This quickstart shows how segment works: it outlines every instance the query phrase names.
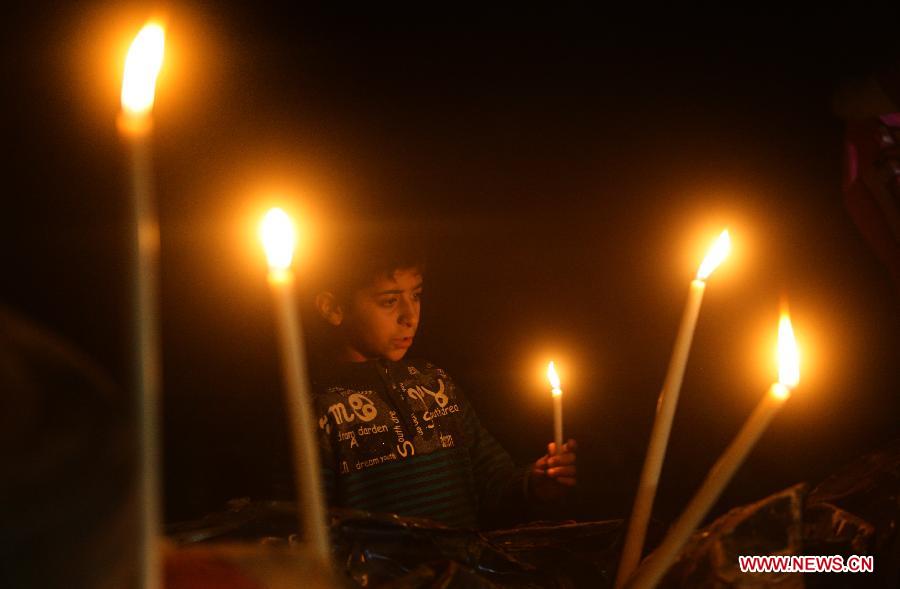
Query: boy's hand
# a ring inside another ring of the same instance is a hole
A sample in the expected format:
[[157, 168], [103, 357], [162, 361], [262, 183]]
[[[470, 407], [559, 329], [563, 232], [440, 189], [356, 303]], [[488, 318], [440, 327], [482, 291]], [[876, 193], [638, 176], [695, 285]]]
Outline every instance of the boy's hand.
[[552, 442], [548, 444], [548, 453], [534, 463], [531, 474], [531, 489], [537, 498], [543, 501], [552, 501], [561, 499], [566, 493], [567, 488], [576, 486], [576, 454], [577, 444], [575, 439], [571, 439], [562, 445], [561, 451], [557, 453], [556, 444]]

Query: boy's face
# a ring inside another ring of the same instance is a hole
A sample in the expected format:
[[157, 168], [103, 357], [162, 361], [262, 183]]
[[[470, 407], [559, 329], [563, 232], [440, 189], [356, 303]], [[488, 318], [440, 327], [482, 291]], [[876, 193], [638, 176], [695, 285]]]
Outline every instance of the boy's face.
[[419, 323], [420, 313], [420, 301], [423, 280], [420, 270], [413, 268], [395, 270], [392, 276], [383, 275], [375, 279], [369, 286], [356, 292], [345, 310], [342, 324], [346, 335], [346, 351], [348, 360], [359, 361], [380, 358], [396, 361], [401, 360], [411, 345]]

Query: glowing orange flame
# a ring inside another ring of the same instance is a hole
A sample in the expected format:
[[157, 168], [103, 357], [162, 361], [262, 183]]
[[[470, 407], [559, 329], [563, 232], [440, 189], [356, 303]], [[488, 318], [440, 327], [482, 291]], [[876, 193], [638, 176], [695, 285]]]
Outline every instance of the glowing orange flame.
[[555, 396], [559, 396], [561, 393], [561, 385], [559, 377], [555, 369], [554, 362], [550, 361], [548, 365], [547, 373], [547, 377], [551, 385], [552, 389], [552, 394]]
[[712, 273], [724, 260], [729, 255], [731, 248], [731, 243], [729, 234], [726, 228], [719, 236], [709, 250], [706, 256], [700, 266], [697, 273], [697, 279], [702, 280], [706, 280]]
[[274, 270], [287, 270], [291, 265], [296, 244], [296, 231], [290, 218], [281, 208], [272, 208], [265, 216], [260, 227], [260, 235], [270, 268]]
[[789, 388], [793, 388], [798, 385], [800, 378], [800, 362], [799, 353], [790, 318], [787, 312], [783, 312], [779, 321], [777, 350], [779, 374], [779, 382]]
[[146, 24], [136, 36], [129, 49], [126, 59], [121, 95], [121, 104], [123, 109], [127, 114], [135, 116], [144, 116], [150, 112], [154, 103], [156, 80], [163, 62], [165, 33], [161, 24], [151, 21]]

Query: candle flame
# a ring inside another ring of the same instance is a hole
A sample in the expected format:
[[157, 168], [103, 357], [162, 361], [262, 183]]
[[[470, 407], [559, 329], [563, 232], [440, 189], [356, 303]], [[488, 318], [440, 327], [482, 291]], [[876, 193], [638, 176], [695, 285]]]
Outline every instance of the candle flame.
[[296, 243], [296, 231], [290, 218], [281, 208], [272, 208], [265, 216], [261, 224], [260, 235], [270, 268], [274, 270], [287, 270], [291, 264]]
[[709, 250], [698, 270], [697, 275], [697, 280], [706, 280], [712, 273], [724, 260], [729, 255], [731, 248], [731, 241], [727, 228], [719, 236]]
[[554, 362], [550, 361], [548, 365], [547, 373], [547, 377], [551, 385], [553, 395], [557, 396], [561, 394], [561, 385], [559, 377], [555, 369]]
[[121, 94], [121, 102], [123, 110], [130, 115], [137, 116], [146, 116], [153, 107], [155, 92], [156, 80], [163, 62], [165, 33], [161, 24], [151, 21], [146, 24], [136, 36], [130, 47], [126, 58], [124, 75]]
[[790, 318], [787, 312], [783, 312], [779, 321], [777, 350], [779, 373], [779, 382], [786, 387], [793, 388], [798, 385], [800, 377], [800, 366], [799, 353]]

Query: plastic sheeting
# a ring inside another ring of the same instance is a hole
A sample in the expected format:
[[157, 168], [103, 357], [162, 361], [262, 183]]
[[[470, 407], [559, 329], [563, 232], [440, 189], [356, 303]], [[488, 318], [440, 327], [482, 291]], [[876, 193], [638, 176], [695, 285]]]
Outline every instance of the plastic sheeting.
[[[799, 587], [881, 587], [896, 589], [900, 584], [900, 440], [884, 450], [864, 457], [811, 490], [804, 484], [793, 486], [758, 502], [733, 509], [696, 533], [662, 583], [662, 587], [766, 587], [783, 589]], [[331, 529], [337, 576], [346, 586], [395, 588], [508, 587], [612, 587], [623, 531], [622, 520], [581, 523], [537, 523], [512, 529], [485, 532], [450, 528], [427, 520], [347, 510], [331, 510]], [[262, 555], [297, 543], [295, 510], [293, 503], [232, 501], [228, 511], [168, 528], [169, 539], [178, 547], [167, 563], [177, 562], [181, 577], [191, 570], [190, 546], [240, 542], [255, 544]], [[738, 555], [874, 555], [875, 573], [817, 574], [746, 574], [738, 569]], [[254, 560], [242, 552], [243, 564], [236, 564], [235, 580]], [[270, 587], [280, 577], [270, 571], [269, 582], [253, 586]], [[201, 561], [209, 563], [210, 553], [201, 553]]]
[[[613, 578], [622, 526], [622, 521], [553, 524], [539, 523], [514, 529], [485, 532], [450, 528], [429, 520], [335, 509], [331, 513], [331, 529], [335, 561], [352, 585], [405, 588], [440, 587], [560, 587], [609, 585]], [[169, 539], [182, 546], [198, 543], [256, 541], [269, 546], [295, 544], [296, 517], [292, 503], [239, 501], [227, 512], [210, 515], [202, 520], [169, 527]]]

